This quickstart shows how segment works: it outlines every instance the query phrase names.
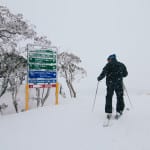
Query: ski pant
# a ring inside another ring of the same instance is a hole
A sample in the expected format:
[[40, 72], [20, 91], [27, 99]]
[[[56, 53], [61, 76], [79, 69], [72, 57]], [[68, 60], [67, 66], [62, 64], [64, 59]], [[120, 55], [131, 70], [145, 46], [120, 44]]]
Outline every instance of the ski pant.
[[118, 82], [116, 83], [112, 83], [107, 85], [107, 93], [106, 97], [105, 112], [108, 113], [112, 113], [112, 98], [115, 90], [115, 92], [117, 97], [116, 112], [120, 112], [123, 111], [125, 106], [123, 96], [123, 84], [122, 82]]

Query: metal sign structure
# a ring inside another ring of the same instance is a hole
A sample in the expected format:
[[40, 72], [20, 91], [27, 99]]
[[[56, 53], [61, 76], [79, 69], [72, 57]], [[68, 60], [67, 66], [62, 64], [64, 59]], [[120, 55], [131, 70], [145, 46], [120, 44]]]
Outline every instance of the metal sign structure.
[[57, 78], [57, 51], [55, 51], [51, 49], [42, 49], [40, 50], [28, 50], [28, 80], [29, 88], [45, 88], [54, 87], [56, 86]]

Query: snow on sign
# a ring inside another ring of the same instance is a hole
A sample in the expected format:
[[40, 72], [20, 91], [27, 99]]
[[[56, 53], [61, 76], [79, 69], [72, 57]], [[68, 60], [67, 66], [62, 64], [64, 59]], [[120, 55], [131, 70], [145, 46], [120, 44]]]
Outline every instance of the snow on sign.
[[52, 87], [54, 86], [47, 86], [45, 85], [56, 84], [57, 80], [57, 52], [51, 49], [44, 49], [42, 50], [29, 50], [28, 53], [28, 78], [29, 88], [40, 87], [40, 88], [45, 87], [43, 88]]

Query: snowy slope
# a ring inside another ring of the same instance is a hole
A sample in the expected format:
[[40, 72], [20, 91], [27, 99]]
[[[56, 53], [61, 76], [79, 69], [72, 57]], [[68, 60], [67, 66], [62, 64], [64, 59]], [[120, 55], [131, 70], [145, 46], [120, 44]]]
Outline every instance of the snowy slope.
[[[117, 121], [112, 121], [111, 127], [105, 128], [102, 125], [105, 117], [104, 110], [104, 96], [98, 96], [97, 98], [95, 110], [92, 114], [91, 108], [93, 101], [92, 96], [86, 97], [82, 96], [76, 100], [69, 100], [71, 99], [64, 100], [64, 102], [57, 106], [49, 106], [17, 114], [5, 116], [0, 116], [0, 150], [149, 150], [150, 148], [149, 142], [150, 136], [150, 110], [149, 108], [150, 104], [149, 95], [133, 95], [131, 96], [134, 106], [135, 107], [128, 112], [124, 114], [124, 116]], [[125, 97], [126, 102], [129, 101]]]

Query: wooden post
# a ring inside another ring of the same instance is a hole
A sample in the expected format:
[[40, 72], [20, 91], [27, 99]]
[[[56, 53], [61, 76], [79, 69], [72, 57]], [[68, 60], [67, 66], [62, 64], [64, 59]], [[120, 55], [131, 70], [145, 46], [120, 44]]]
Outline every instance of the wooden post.
[[26, 93], [25, 98], [25, 110], [27, 111], [29, 108], [29, 85], [27, 83], [25, 89], [25, 95]]
[[56, 96], [55, 94], [56, 98], [55, 104], [58, 105], [58, 101], [59, 89], [59, 83], [57, 81], [56, 86], [56, 94], [55, 92]]

